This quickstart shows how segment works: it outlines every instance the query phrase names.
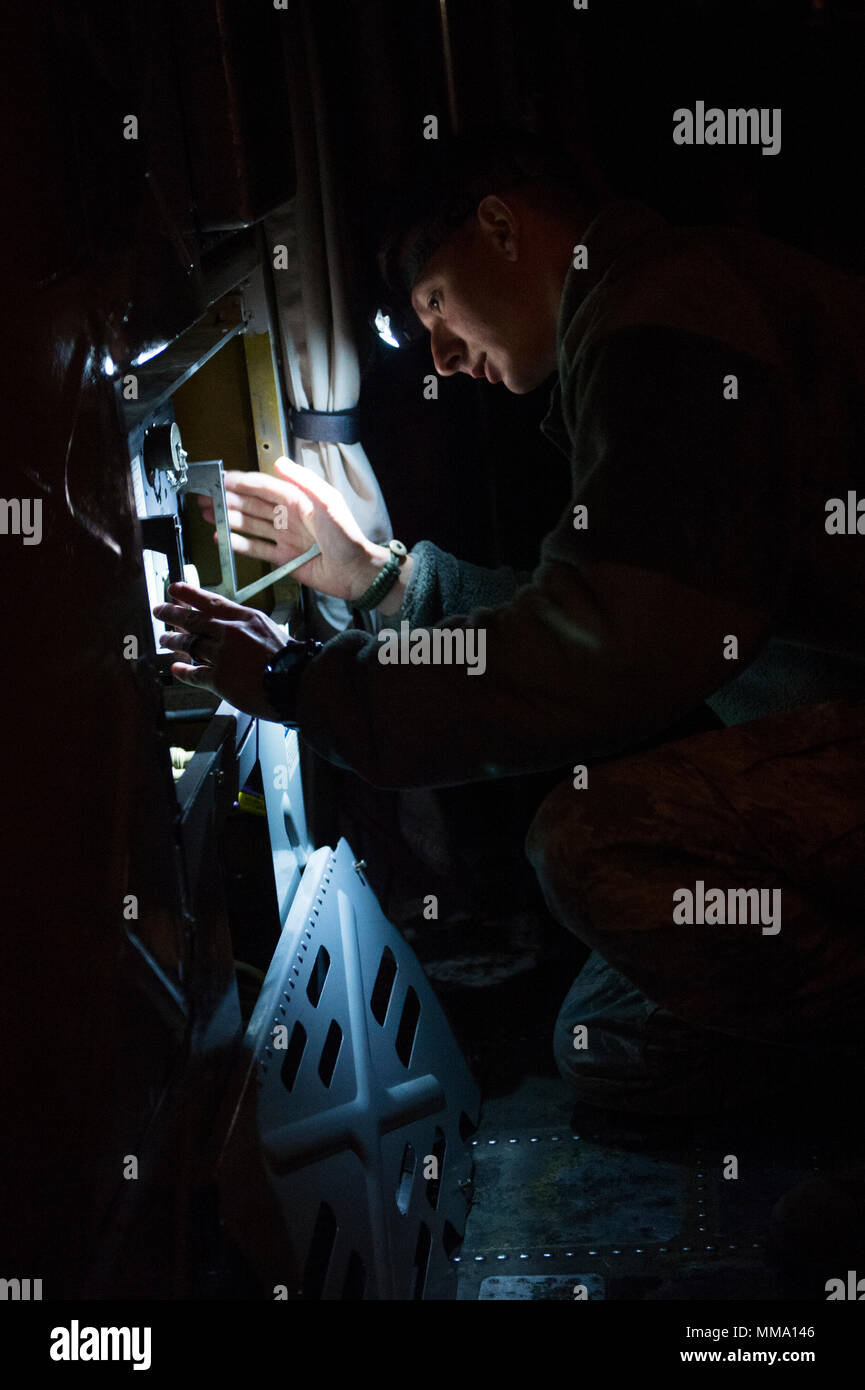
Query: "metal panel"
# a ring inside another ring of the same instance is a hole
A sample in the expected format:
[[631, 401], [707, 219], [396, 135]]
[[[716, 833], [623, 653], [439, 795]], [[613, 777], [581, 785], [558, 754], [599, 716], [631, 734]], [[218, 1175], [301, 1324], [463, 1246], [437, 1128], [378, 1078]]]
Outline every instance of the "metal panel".
[[284, 921], [311, 848], [305, 815], [297, 730], [286, 730], [284, 726], [261, 720], [258, 724], [258, 750], [271, 843], [280, 922]]
[[237, 591], [236, 573], [228, 523], [222, 460], [193, 463], [187, 466], [188, 478], [184, 491], [208, 496], [213, 504], [220, 568], [220, 583], [209, 583], [208, 588], [212, 591], [233, 599]]
[[[246, 1086], [230, 1144], [241, 1148], [253, 1133], [283, 1225], [287, 1297], [310, 1299], [408, 1299], [456, 1297], [456, 1270], [450, 1258], [464, 1231], [471, 1161], [465, 1140], [477, 1122], [479, 1093], [415, 954], [383, 916], [344, 839], [335, 850], [319, 849], [308, 863], [245, 1039]], [[241, 1198], [226, 1192], [226, 1208], [234, 1236], [265, 1283], [280, 1262], [259, 1263], [258, 1246], [273, 1236], [254, 1229], [247, 1210], [240, 1219]], [[254, 1167], [247, 1154], [229, 1165], [242, 1185]]]

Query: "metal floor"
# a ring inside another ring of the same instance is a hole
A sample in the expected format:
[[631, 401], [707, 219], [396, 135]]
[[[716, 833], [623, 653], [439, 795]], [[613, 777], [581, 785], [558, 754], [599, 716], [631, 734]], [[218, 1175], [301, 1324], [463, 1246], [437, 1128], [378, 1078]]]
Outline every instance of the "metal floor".
[[[465, 937], [446, 960], [442, 951], [425, 964], [485, 1094], [480, 1127], [474, 1138], [475, 1180], [464, 1243], [459, 1252], [459, 1300], [574, 1300], [575, 1295], [592, 1300], [777, 1300], [791, 1295], [765, 1247], [770, 1214], [778, 1197], [812, 1174], [865, 1163], [860, 1095], [767, 1100], [758, 1112], [686, 1119], [618, 1116], [576, 1104], [552, 1063], [550, 1040], [555, 1012], [578, 966], [565, 961], [535, 962], [515, 952], [513, 970], [499, 963], [487, 977]], [[725, 1155], [738, 1159], [739, 1177], [724, 1178]]]
[[[765, 1300], [782, 1297], [776, 1274], [764, 1255], [766, 1230], [772, 1206], [782, 1194], [811, 1173], [833, 1166], [830, 1145], [815, 1146], [799, 1125], [783, 1135], [776, 1124], [760, 1133], [748, 1117], [693, 1121], [608, 1121], [587, 1106], [579, 1116], [563, 1083], [548, 1077], [527, 1078], [509, 1098], [487, 1102], [475, 1140], [475, 1190], [460, 1259], [459, 1299], [575, 1299], [575, 1286], [584, 1285], [588, 1299], [625, 1300], [653, 1298]], [[725, 1154], [737, 1155], [741, 1176], [734, 1181], [723, 1177]]]

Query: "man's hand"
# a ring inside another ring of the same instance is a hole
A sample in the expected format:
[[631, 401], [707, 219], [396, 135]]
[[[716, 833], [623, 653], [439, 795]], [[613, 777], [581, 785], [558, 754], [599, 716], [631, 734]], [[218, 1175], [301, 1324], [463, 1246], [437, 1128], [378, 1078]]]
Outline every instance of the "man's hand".
[[[281, 457], [274, 465], [281, 477], [277, 478], [258, 472], [229, 471], [224, 474], [232, 550], [278, 566], [287, 563], [316, 543], [322, 552], [293, 573], [302, 584], [334, 597], [351, 601], [362, 595], [390, 553], [366, 539], [338, 490], [309, 470]], [[208, 496], [198, 499], [205, 519], [214, 522], [213, 503]]]
[[183, 682], [213, 691], [238, 709], [268, 720], [279, 722], [279, 715], [270, 707], [262, 688], [262, 676], [266, 668], [290, 641], [283, 630], [262, 613], [185, 583], [169, 585], [169, 594], [178, 602], [155, 605], [153, 612], [162, 622], [182, 630], [165, 634], [161, 639], [161, 646], [190, 658], [172, 665], [172, 673]]

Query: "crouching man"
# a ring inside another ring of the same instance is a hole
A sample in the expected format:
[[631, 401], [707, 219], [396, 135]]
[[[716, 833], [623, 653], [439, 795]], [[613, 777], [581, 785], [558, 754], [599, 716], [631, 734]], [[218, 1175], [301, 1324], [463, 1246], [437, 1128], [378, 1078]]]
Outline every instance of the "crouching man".
[[[389, 285], [424, 324], [438, 374], [467, 373], [520, 394], [555, 379], [544, 431], [569, 457], [573, 489], [530, 577], [463, 563], [423, 540], [411, 550], [370, 544], [329, 484], [284, 460], [276, 477], [227, 475], [235, 548], [279, 565], [317, 543], [322, 553], [296, 572], [304, 584], [385, 615], [394, 629], [462, 628], [484, 634], [484, 670], [473, 680], [459, 663], [381, 662], [375, 637], [348, 630], [313, 652], [250, 611], [182, 585], [158, 614], [181, 630], [167, 637], [180, 679], [215, 690], [249, 712], [296, 725], [318, 753], [380, 786], [435, 786], [564, 767], [569, 775], [539, 809], [526, 846], [553, 915], [593, 949], [555, 1023], [559, 1069], [587, 1102], [643, 1111], [695, 1111], [733, 1104], [815, 1059], [824, 1067], [858, 1060], [865, 1014], [865, 623], [865, 537], [856, 533], [856, 495], [865, 455], [865, 294], [862, 283], [776, 242], [738, 230], [676, 227], [639, 202], [599, 201], [533, 144], [466, 139], [441, 152], [441, 169], [408, 191], [381, 259]], [[681, 741], [663, 741], [668, 730], [706, 701], [725, 727]], [[838, 500], [853, 497], [854, 531], [838, 531]]]

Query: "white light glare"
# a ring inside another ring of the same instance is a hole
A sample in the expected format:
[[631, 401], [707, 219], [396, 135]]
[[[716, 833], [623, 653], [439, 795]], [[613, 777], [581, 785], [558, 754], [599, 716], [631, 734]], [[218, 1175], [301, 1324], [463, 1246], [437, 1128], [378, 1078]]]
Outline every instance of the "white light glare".
[[169, 342], [163, 342], [143, 352], [133, 360], [132, 365], [138, 367], [143, 365], [163, 351], [169, 346]]
[[103, 374], [107, 377], [112, 377], [117, 373], [117, 368], [110, 354], [106, 353], [103, 359], [102, 366]]
[[384, 315], [380, 309], [376, 314], [374, 322], [379, 335], [383, 342], [392, 347], [398, 348], [399, 344], [391, 331], [389, 315]]

